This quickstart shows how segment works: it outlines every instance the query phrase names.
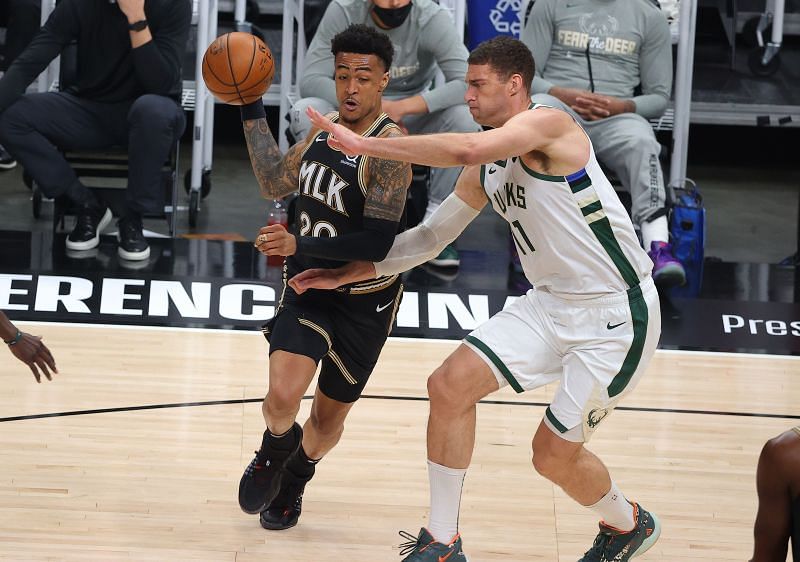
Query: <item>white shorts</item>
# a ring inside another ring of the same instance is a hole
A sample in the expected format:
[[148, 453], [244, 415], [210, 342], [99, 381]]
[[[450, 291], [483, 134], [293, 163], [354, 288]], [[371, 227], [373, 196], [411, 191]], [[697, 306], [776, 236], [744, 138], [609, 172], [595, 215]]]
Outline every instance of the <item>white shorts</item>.
[[501, 387], [509, 385], [519, 393], [559, 380], [561, 384], [545, 414], [545, 423], [555, 432], [570, 441], [587, 442], [599, 423], [614, 409], [619, 400], [635, 387], [646, 368], [656, 349], [661, 330], [659, 298], [652, 280], [649, 276], [637, 286], [624, 293], [600, 298], [581, 300], [566, 300], [541, 290], [531, 290], [467, 336], [464, 342], [483, 358], [493, 371]]

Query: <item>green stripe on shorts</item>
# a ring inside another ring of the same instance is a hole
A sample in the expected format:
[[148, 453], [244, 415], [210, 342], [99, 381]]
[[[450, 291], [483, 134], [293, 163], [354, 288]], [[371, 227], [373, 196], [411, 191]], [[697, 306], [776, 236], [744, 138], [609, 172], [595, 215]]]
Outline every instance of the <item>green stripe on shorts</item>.
[[638, 368], [641, 358], [648, 328], [648, 311], [647, 304], [642, 294], [641, 287], [637, 285], [628, 291], [629, 306], [631, 310], [633, 329], [633, 340], [620, 370], [607, 389], [609, 397], [612, 398], [623, 391]]
[[493, 364], [497, 367], [513, 389], [519, 394], [525, 391], [512, 375], [510, 371], [502, 361], [485, 343], [471, 335], [467, 335], [465, 340], [477, 348], [491, 360]]
[[563, 434], [567, 432], [568, 428], [561, 423], [554, 415], [551, 410], [549, 405], [546, 410], [545, 414], [547, 418], [558, 431]]

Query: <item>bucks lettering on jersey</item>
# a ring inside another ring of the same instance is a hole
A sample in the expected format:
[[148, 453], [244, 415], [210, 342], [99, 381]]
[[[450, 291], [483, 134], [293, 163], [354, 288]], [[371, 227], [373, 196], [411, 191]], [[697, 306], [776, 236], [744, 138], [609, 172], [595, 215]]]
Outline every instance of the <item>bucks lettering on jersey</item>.
[[[368, 157], [359, 155], [351, 157], [330, 147], [327, 142], [329, 133], [321, 130], [311, 141], [302, 156], [299, 174], [299, 196], [296, 204], [295, 219], [299, 236], [332, 237], [363, 230], [363, 215], [367, 186], [366, 182]], [[288, 257], [287, 263], [290, 274], [309, 268], [328, 268], [341, 266], [342, 262], [298, 255]], [[363, 136], [377, 136], [383, 134], [387, 128], [398, 127], [386, 114], [381, 114], [365, 132]], [[337, 113], [331, 120], [338, 122]]]
[[[590, 156], [586, 167], [568, 176], [551, 176], [532, 171], [519, 156], [481, 166], [480, 175], [482, 185], [493, 207], [509, 224], [526, 277], [535, 286], [566, 297], [588, 297], [624, 291], [637, 284], [648, 275], [653, 266], [651, 260], [641, 248], [629, 217], [609, 182], [600, 168], [590, 144]], [[531, 111], [541, 106], [533, 105]]]

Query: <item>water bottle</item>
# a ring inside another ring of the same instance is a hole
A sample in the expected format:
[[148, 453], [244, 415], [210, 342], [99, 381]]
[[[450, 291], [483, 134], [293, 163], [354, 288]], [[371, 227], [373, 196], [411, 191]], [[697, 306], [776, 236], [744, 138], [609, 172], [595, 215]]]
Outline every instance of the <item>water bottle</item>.
[[[268, 211], [267, 225], [270, 226], [278, 223], [288, 230], [288, 218], [287, 207], [285, 203], [282, 199], [274, 199], [271, 204]], [[284, 261], [284, 257], [277, 255], [267, 256], [267, 264], [271, 266], [275, 265], [282, 266]]]

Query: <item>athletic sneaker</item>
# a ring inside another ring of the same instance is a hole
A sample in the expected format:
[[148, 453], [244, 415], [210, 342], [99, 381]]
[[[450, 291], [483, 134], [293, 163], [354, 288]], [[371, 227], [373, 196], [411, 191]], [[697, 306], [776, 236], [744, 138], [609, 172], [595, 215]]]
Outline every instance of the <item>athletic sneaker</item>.
[[146, 260], [150, 255], [150, 247], [143, 233], [143, 226], [141, 218], [128, 216], [121, 219], [118, 223], [118, 232], [117, 236], [119, 241], [118, 252], [119, 257], [124, 260], [135, 261]]
[[290, 431], [294, 432], [294, 446], [288, 450], [275, 449], [268, 446], [270, 437], [268, 430], [264, 432], [261, 448], [255, 452], [255, 457], [247, 467], [240, 481], [238, 497], [240, 507], [245, 513], [256, 514], [265, 510], [277, 495], [280, 489], [280, 473], [289, 456], [300, 447], [302, 440], [302, 429], [299, 424], [295, 423]]
[[405, 531], [400, 531], [399, 535], [409, 541], [400, 545], [400, 556], [408, 555], [401, 562], [466, 562], [466, 558], [462, 550], [462, 543], [460, 534], [457, 534], [451, 542], [446, 545], [435, 541], [431, 534], [423, 527], [420, 531], [417, 537]]
[[624, 532], [606, 525], [602, 521], [599, 525], [600, 530], [591, 549], [585, 553], [579, 562], [624, 562], [641, 555], [651, 548], [658, 539], [661, 531], [660, 523], [656, 517], [638, 505], [633, 503], [636, 524], [633, 530], [629, 532]]
[[652, 275], [654, 282], [658, 285], [664, 287], [671, 287], [684, 285], [686, 281], [686, 275], [683, 265], [674, 257], [671, 244], [654, 240], [651, 244], [651, 248], [648, 253], [654, 264]]
[[264, 529], [273, 530], [282, 530], [290, 528], [296, 525], [302, 510], [302, 501], [305, 486], [311, 477], [303, 478], [296, 476], [290, 471], [284, 468], [279, 475], [280, 483], [280, 490], [278, 494], [266, 510], [262, 511], [260, 515], [260, 524]]
[[452, 244], [445, 247], [439, 254], [439, 255], [427, 262], [428, 264], [440, 267], [458, 267], [460, 264], [459, 254], [456, 248]]
[[16, 167], [17, 163], [13, 156], [0, 144], [0, 170], [8, 170], [12, 169]]
[[76, 225], [73, 230], [68, 236], [66, 240], [66, 248], [73, 251], [80, 251], [89, 250], [98, 246], [100, 234], [105, 227], [109, 224], [113, 216], [111, 210], [104, 206], [87, 204], [80, 207], [76, 220]]

